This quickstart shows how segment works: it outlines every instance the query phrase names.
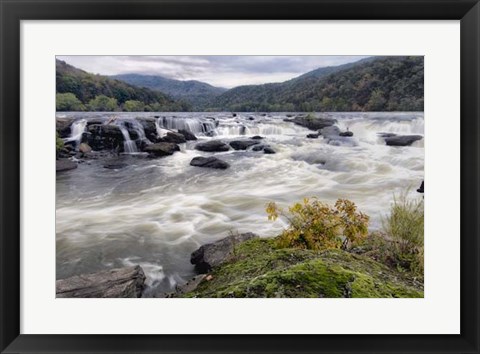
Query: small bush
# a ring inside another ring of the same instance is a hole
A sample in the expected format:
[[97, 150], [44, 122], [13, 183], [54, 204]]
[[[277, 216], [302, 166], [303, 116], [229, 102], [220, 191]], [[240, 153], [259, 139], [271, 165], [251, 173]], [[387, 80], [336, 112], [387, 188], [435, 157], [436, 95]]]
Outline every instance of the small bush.
[[334, 248], [347, 248], [350, 242], [355, 242], [367, 236], [369, 216], [357, 211], [357, 208], [353, 202], [343, 199], [338, 199], [333, 207], [319, 201], [315, 198], [310, 199], [305, 198], [302, 203], [296, 203], [286, 211], [278, 206], [274, 203], [268, 203], [266, 209], [269, 220], [276, 220], [279, 216], [283, 216], [289, 221], [290, 225], [277, 239], [277, 245], [281, 248], [299, 248], [316, 250]]
[[394, 201], [389, 216], [383, 220], [383, 231], [393, 239], [390, 248], [397, 267], [407, 270], [419, 275], [423, 275], [424, 259], [424, 208], [423, 199], [408, 199], [405, 192], [398, 198], [394, 197]]

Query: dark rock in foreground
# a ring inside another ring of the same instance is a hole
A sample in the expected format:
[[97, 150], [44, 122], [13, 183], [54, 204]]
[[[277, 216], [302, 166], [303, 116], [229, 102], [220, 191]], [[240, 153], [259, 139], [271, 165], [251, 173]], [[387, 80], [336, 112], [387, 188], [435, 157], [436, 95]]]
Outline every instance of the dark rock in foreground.
[[185, 130], [178, 130], [178, 133], [182, 134], [188, 142], [189, 141], [197, 140], [197, 138], [194, 134], [189, 131]]
[[424, 181], [422, 181], [421, 185], [417, 190], [418, 193], [424, 193]]
[[73, 123], [73, 119], [71, 118], [56, 118], [56, 130], [60, 137], [63, 138], [68, 138], [71, 133], [71, 124]]
[[325, 118], [321, 118], [309, 116], [298, 116], [292, 119], [285, 119], [285, 121], [293, 122], [295, 124], [306, 127], [307, 128], [313, 130], [317, 130], [322, 129], [326, 127], [331, 126], [337, 122], [335, 119]]
[[389, 137], [385, 138], [386, 145], [393, 146], [407, 146], [411, 145], [415, 141], [423, 139], [423, 137], [419, 135], [406, 135], [402, 136], [397, 136]]
[[234, 141], [230, 142], [230, 146], [236, 150], [245, 150], [251, 146], [258, 144], [259, 144], [259, 142], [254, 140], [237, 140], [239, 141]]
[[312, 139], [317, 139], [319, 136], [319, 134], [311, 133], [313, 134], [309, 134], [305, 137]]
[[156, 142], [158, 138], [156, 126], [156, 120], [152, 118], [148, 118], [138, 117], [135, 119], [143, 126], [146, 138], [153, 142]]
[[123, 151], [123, 146], [124, 138], [122, 133], [119, 127], [115, 125], [104, 125], [94, 124], [87, 127], [87, 131], [84, 135], [84, 139], [92, 149], [96, 151], [103, 150], [116, 150]]
[[268, 145], [255, 145], [252, 149], [252, 151], [262, 151], [262, 149], [265, 154], [275, 154], [276, 152]]
[[250, 137], [250, 139], [259, 140], [261, 140], [265, 138], [261, 136], [256, 135], [258, 136], [254, 136]]
[[77, 163], [72, 161], [68, 159], [59, 159], [57, 160], [56, 161], [56, 172], [60, 172], [74, 169], [78, 167]]
[[165, 136], [160, 139], [158, 139], [162, 142], [174, 143], [177, 144], [184, 143], [187, 141], [186, 140], [185, 136], [179, 133], [175, 132], [168, 132]]
[[339, 136], [344, 137], [351, 137], [353, 136], [353, 132], [349, 131], [345, 131], [347, 132], [341, 132], [340, 131]]
[[150, 153], [149, 154], [149, 156], [154, 157], [161, 157], [171, 155], [175, 152], [180, 150], [180, 149], [177, 144], [166, 142], [159, 142], [161, 143], [157, 143], [149, 145], [144, 148], [144, 152]]
[[212, 152], [222, 152], [227, 151], [229, 150], [229, 146], [227, 144], [222, 141], [218, 140], [213, 140], [197, 144], [194, 148], [201, 151]]
[[226, 162], [219, 159], [215, 157], [196, 157], [191, 160], [190, 164], [191, 166], [204, 167], [218, 169], [227, 169], [230, 165]]
[[56, 298], [136, 298], [140, 297], [144, 286], [145, 278], [145, 274], [140, 266], [133, 266], [135, 267], [118, 268], [91, 274], [83, 274], [56, 281]]
[[232, 235], [213, 243], [207, 244], [202, 246], [191, 254], [191, 263], [195, 265], [196, 270], [200, 273], [207, 273], [213, 268], [218, 266], [230, 258], [235, 247], [241, 243], [254, 238], [258, 238], [257, 234], [249, 233], [238, 234]]

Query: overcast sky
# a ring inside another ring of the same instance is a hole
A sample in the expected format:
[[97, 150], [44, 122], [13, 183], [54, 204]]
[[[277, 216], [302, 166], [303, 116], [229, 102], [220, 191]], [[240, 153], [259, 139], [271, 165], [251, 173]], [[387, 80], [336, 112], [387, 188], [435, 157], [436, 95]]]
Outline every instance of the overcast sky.
[[206, 82], [215, 86], [229, 88], [242, 85], [284, 81], [320, 67], [334, 66], [356, 61], [366, 57], [364, 56], [58, 56], [57, 58], [85, 71], [97, 74], [110, 75], [132, 73], [155, 75], [181, 80], [196, 80]]

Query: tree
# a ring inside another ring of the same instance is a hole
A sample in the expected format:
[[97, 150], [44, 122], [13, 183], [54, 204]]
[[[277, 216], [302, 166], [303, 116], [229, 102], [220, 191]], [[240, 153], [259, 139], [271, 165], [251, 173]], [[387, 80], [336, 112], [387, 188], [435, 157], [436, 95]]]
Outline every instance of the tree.
[[123, 110], [129, 112], [137, 112], [144, 111], [144, 107], [145, 107], [144, 103], [136, 100], [129, 100], [125, 102], [123, 106]]
[[89, 101], [88, 105], [90, 110], [97, 111], [113, 111], [117, 109], [117, 101], [115, 98], [111, 98], [104, 95], [100, 95], [98, 96], [97, 96], [93, 99]]
[[367, 104], [367, 110], [372, 111], [380, 111], [385, 110], [386, 99], [384, 98], [383, 93], [381, 90], [377, 89], [373, 91]]
[[85, 107], [77, 97], [72, 93], [57, 93], [56, 96], [56, 110], [59, 111], [84, 111]]

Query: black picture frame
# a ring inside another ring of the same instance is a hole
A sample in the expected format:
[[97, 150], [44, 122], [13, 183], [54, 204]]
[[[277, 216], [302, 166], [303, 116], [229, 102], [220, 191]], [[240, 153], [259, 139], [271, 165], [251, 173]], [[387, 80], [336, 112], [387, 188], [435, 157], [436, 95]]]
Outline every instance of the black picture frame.
[[[480, 39], [480, 6], [477, 0], [274, 0], [233, 0], [229, 1], [209, 0], [125, 0], [121, 1], [55, 0], [0, 0], [1, 22], [1, 48], [0, 186], [1, 200], [0, 225], [1, 230], [0, 241], [1, 258], [0, 269], [0, 353], [232, 353], [454, 353], [479, 353], [479, 230], [478, 205], [480, 185], [479, 173]], [[294, 19], [431, 20], [461, 20], [461, 335], [204, 335], [20, 335], [20, 160], [21, 156], [20, 123], [20, 21], [25, 20], [120, 20], [158, 19], [204, 19], [217, 20], [261, 19], [265, 20]]]

